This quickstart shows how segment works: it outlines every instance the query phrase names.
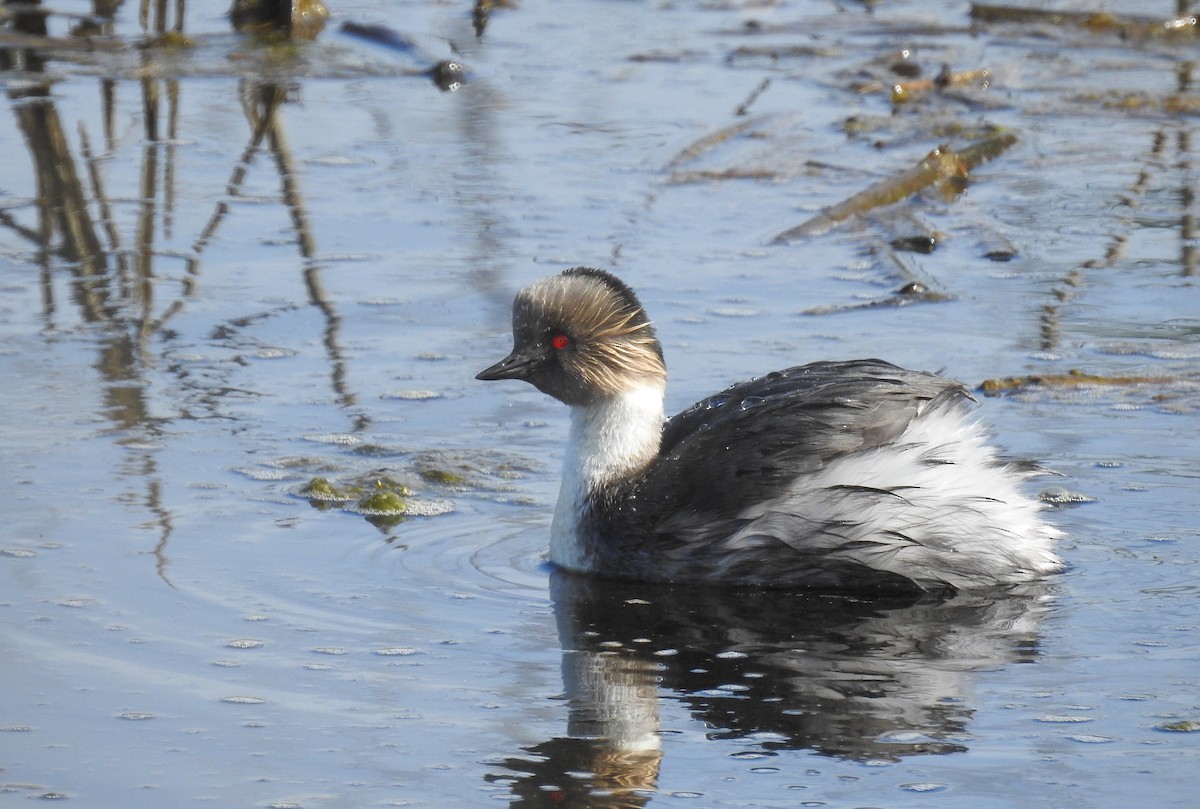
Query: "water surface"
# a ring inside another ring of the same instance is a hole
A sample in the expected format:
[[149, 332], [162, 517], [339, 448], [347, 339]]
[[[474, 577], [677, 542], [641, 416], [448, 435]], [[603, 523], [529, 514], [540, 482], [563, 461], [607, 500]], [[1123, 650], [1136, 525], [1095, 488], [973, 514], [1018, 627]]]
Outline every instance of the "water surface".
[[[497, 9], [477, 40], [465, 5], [336, 3], [334, 22], [313, 44], [271, 49], [237, 37], [217, 13], [189, 8], [190, 49], [58, 51], [0, 74], [12, 125], [0, 129], [0, 451], [6, 524], [0, 536], [0, 780], [8, 800], [61, 796], [86, 806], [574, 805], [579, 806], [1193, 806], [1200, 765], [1198, 508], [1200, 324], [1196, 274], [1193, 41], [1044, 22], [976, 24], [963, 3], [639, 4], [582, 0]], [[542, 563], [565, 426], [564, 409], [529, 388], [475, 383], [472, 375], [508, 351], [507, 305], [519, 285], [575, 263], [612, 268], [637, 288], [659, 327], [672, 377], [667, 406], [674, 411], [736, 379], [808, 360], [874, 355], [967, 380], [1083, 372], [1117, 384], [1057, 384], [982, 399], [982, 412], [1014, 455], [1039, 458], [1064, 476], [1047, 482], [1097, 501], [1055, 513], [1070, 571], [1032, 592], [908, 604], [610, 587], [553, 575]], [[1000, 131], [1015, 133], [1017, 144], [975, 170], [963, 194], [928, 194], [786, 245], [771, 238], [874, 183], [911, 167], [943, 142], [956, 149]], [[298, 493], [316, 476], [341, 485], [387, 477], [407, 486], [418, 514], [382, 528], [350, 509], [316, 509]], [[908, 63], [923, 75], [988, 68], [991, 77], [895, 107], [887, 91]], [[341, 20], [388, 23], [420, 45], [402, 54], [338, 32]], [[454, 54], [472, 69], [467, 86], [443, 93], [419, 71]], [[139, 41], [136, 8], [120, 7], [113, 29], [122, 42]], [[938, 248], [926, 255], [892, 247], [896, 238], [934, 234]], [[882, 306], [915, 280], [939, 300]]]

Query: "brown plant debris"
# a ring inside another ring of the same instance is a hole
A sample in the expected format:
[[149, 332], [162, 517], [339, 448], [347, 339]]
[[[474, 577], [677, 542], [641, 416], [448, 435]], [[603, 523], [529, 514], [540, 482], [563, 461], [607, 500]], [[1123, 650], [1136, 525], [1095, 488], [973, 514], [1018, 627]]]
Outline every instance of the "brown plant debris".
[[1049, 387], [1066, 388], [1092, 386], [1129, 386], [1170, 384], [1176, 380], [1170, 377], [1162, 377], [1139, 375], [1129, 375], [1107, 376], [1072, 369], [1064, 374], [1037, 374], [1024, 376], [986, 379], [976, 388], [987, 396], [996, 396], [1036, 388], [1045, 388]]
[[1168, 19], [1136, 15], [1119, 15], [1104, 11], [1062, 11], [1004, 5], [973, 3], [970, 10], [970, 19], [985, 23], [1012, 23], [1039, 24], [1082, 29], [1094, 33], [1114, 33], [1127, 38], [1164, 37], [1194, 37], [1197, 32], [1197, 16], [1189, 15]]
[[932, 185], [951, 198], [965, 187], [969, 172], [981, 164], [999, 155], [1018, 141], [1014, 133], [1002, 131], [991, 137], [977, 142], [957, 152], [944, 145], [933, 150], [915, 166], [874, 184], [860, 192], [824, 210], [816, 216], [775, 236], [773, 243], [784, 243], [825, 233], [847, 220], [873, 210], [896, 203], [913, 196]]

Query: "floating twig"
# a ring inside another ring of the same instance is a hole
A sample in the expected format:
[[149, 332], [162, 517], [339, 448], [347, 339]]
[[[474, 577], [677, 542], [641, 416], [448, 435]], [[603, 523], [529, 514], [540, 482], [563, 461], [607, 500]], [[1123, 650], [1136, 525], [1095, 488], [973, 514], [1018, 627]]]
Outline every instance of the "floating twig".
[[969, 172], [979, 165], [995, 157], [1016, 143], [1017, 137], [1010, 132], [1003, 131], [992, 137], [978, 142], [956, 153], [944, 145], [932, 151], [914, 167], [879, 182], [837, 204], [826, 209], [816, 216], [775, 236], [773, 242], [782, 243], [826, 233], [842, 222], [875, 209], [896, 203], [934, 185], [958, 192], [965, 184]]
[[1041, 374], [1013, 377], [986, 379], [976, 389], [988, 396], [997, 396], [1034, 388], [1070, 388], [1090, 386], [1130, 386], [1170, 384], [1178, 380], [1170, 377], [1162, 377], [1138, 375], [1127, 375], [1109, 376], [1087, 373], [1074, 368], [1063, 374]]
[[1166, 20], [1147, 16], [1119, 15], [1108, 12], [1061, 11], [1012, 6], [973, 3], [969, 13], [973, 20], [986, 23], [1037, 23], [1080, 28], [1095, 33], [1116, 33], [1124, 37], [1182, 36], [1192, 37], [1196, 35], [1198, 22], [1196, 16], [1188, 15]]
[[953, 300], [953, 296], [935, 291], [919, 281], [908, 282], [893, 294], [886, 297], [857, 303], [815, 307], [802, 311], [803, 315], [821, 315], [838, 314], [869, 309], [890, 308], [897, 308], [917, 303], [943, 302]]

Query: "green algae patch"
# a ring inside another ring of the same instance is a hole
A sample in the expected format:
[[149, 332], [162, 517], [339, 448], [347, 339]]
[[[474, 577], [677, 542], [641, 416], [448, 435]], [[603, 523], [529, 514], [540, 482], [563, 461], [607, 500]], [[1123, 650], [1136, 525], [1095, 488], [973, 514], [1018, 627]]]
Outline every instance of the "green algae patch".
[[324, 477], [314, 477], [298, 491], [301, 496], [312, 501], [331, 502], [347, 502], [355, 499], [355, 494], [342, 487], [336, 486]]
[[347, 503], [356, 500], [361, 508], [390, 508], [383, 505], [368, 506], [364, 503], [372, 498], [382, 498], [377, 501], [380, 505], [388, 501], [386, 495], [394, 496], [398, 500], [412, 496], [412, 491], [406, 485], [389, 477], [370, 476], [364, 479], [356, 480], [341, 484], [335, 484], [325, 477], [314, 477], [298, 491], [300, 496], [313, 501]]
[[381, 490], [367, 495], [358, 500], [357, 507], [365, 513], [390, 514], [406, 514], [408, 510], [407, 500], [399, 492], [392, 490]]
[[[354, 471], [311, 458], [285, 459], [264, 467], [242, 471], [254, 479], [275, 480], [291, 478], [288, 496], [305, 500], [312, 508], [322, 511], [337, 510], [360, 517], [386, 532], [405, 520], [439, 516], [453, 512], [456, 504], [445, 496], [451, 491], [468, 496], [485, 492], [514, 502], [511, 480], [524, 478], [533, 468], [520, 458], [491, 451], [473, 453], [430, 450], [415, 454], [393, 466], [377, 466], [361, 471]], [[349, 450], [354, 454], [361, 454], [361, 446]]]
[[296, 491], [296, 495], [305, 499], [317, 510], [339, 509], [359, 515], [385, 532], [410, 517], [416, 516], [425, 517], [453, 512], [453, 504], [445, 500], [418, 498], [409, 486], [399, 480], [376, 472], [337, 483], [325, 477], [314, 477]]
[[449, 486], [461, 486], [467, 483], [467, 479], [464, 474], [449, 469], [439, 468], [429, 468], [419, 471], [422, 479], [435, 484]]
[[489, 488], [489, 481], [495, 480], [498, 475], [492, 457], [442, 451], [429, 451], [414, 457], [414, 470], [424, 482], [437, 486], [459, 490], [472, 490]]
[[[398, 489], [380, 488], [360, 498], [355, 509], [369, 522], [383, 531], [387, 531], [405, 520], [409, 512], [409, 501], [405, 498], [412, 493], [404, 486]], [[383, 481], [376, 481], [377, 486]]]
[[1183, 733], [1200, 732], [1200, 721], [1190, 720], [1180, 720], [1178, 721], [1163, 723], [1154, 727], [1158, 730], [1168, 732]]

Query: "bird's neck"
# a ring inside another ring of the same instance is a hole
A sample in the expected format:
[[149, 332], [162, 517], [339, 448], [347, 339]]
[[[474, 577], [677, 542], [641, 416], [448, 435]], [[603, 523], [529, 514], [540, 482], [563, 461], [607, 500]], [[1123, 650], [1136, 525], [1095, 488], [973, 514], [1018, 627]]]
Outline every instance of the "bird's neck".
[[564, 478], [573, 477], [588, 490], [625, 479], [645, 469], [657, 455], [660, 447], [664, 416], [663, 402], [664, 390], [662, 384], [632, 389], [584, 406], [576, 406], [571, 409], [571, 429], [564, 462]]
[[607, 487], [611, 487], [644, 471], [658, 455], [661, 441], [664, 413], [664, 385], [660, 383], [636, 388], [584, 405], [572, 407], [570, 435], [564, 459], [563, 479], [552, 530], [551, 557], [557, 564], [574, 569], [587, 569], [588, 563], [581, 556], [580, 520], [584, 517], [590, 496]]

